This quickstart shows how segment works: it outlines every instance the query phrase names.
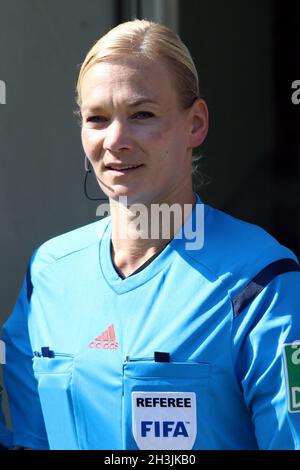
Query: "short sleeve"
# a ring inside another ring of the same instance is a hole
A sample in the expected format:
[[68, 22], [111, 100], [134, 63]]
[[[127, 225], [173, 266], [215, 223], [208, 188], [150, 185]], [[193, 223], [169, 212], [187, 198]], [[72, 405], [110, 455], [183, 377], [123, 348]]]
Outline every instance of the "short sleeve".
[[[257, 296], [233, 321], [233, 359], [237, 378], [244, 396], [246, 404], [251, 414], [255, 430], [257, 442], [260, 449], [276, 449], [300, 450], [300, 272], [289, 272], [275, 277]], [[286, 351], [292, 351], [297, 361], [289, 372], [286, 362]], [[290, 396], [293, 400], [293, 410], [290, 405]]]
[[28, 328], [28, 318], [30, 314], [30, 305], [33, 288], [31, 282], [29, 268], [21, 291], [11, 315], [3, 327], [3, 338], [6, 348], [6, 363], [4, 367], [4, 380], [7, 391], [13, 427], [13, 442], [15, 446], [22, 446], [34, 449], [48, 449], [49, 447], [38, 393], [37, 382], [34, 376], [32, 363], [33, 353], [31, 346]]

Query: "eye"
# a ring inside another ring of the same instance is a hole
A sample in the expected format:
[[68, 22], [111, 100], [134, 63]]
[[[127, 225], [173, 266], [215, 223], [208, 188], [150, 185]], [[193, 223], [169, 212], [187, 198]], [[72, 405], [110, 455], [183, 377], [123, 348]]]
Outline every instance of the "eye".
[[98, 123], [106, 122], [107, 120], [107, 118], [103, 116], [91, 116], [86, 119], [87, 122]]
[[142, 111], [135, 113], [132, 117], [135, 119], [139, 119], [137, 120], [144, 119], [148, 119], [154, 117], [154, 114], [151, 112]]

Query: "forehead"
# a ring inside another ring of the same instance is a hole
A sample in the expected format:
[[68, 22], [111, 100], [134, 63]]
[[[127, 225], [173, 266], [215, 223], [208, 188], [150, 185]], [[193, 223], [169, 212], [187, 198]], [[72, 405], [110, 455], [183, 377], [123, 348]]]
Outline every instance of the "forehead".
[[112, 101], [117, 104], [118, 102], [127, 101], [132, 102], [149, 100], [160, 105], [172, 104], [177, 102], [177, 94], [173, 85], [173, 79], [169, 71], [166, 66], [160, 63], [151, 62], [133, 58], [127, 58], [106, 62], [96, 63], [89, 68], [83, 77], [81, 85], [81, 95], [82, 109], [96, 104], [96, 102], [108, 102]]

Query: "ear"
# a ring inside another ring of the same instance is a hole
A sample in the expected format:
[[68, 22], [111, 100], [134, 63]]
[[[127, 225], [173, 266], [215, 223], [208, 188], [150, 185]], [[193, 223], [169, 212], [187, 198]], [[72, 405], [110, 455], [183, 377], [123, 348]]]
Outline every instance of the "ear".
[[205, 101], [199, 98], [194, 102], [192, 107], [190, 111], [190, 123], [189, 142], [190, 148], [194, 148], [202, 144], [207, 136], [208, 130], [209, 117], [208, 113], [208, 109]]

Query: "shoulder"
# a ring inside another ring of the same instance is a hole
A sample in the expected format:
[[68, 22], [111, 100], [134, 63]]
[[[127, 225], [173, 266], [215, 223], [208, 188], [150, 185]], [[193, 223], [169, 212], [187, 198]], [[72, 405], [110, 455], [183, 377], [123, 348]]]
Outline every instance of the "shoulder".
[[299, 261], [293, 252], [281, 244], [270, 234], [265, 230], [257, 225], [246, 222], [223, 212], [208, 205], [204, 204], [204, 243], [200, 250], [191, 251], [187, 254], [200, 263], [202, 263], [214, 274], [216, 278], [231, 278], [234, 284], [240, 280], [243, 282], [253, 278], [257, 274], [268, 265], [278, 260], [287, 258]]
[[39, 272], [48, 265], [52, 264], [66, 257], [71, 256], [88, 249], [92, 246], [99, 243], [99, 241], [103, 236], [110, 222], [110, 217], [106, 217], [106, 218], [73, 230], [50, 239], [41, 245], [33, 254], [31, 260], [31, 270], [35, 273]]

